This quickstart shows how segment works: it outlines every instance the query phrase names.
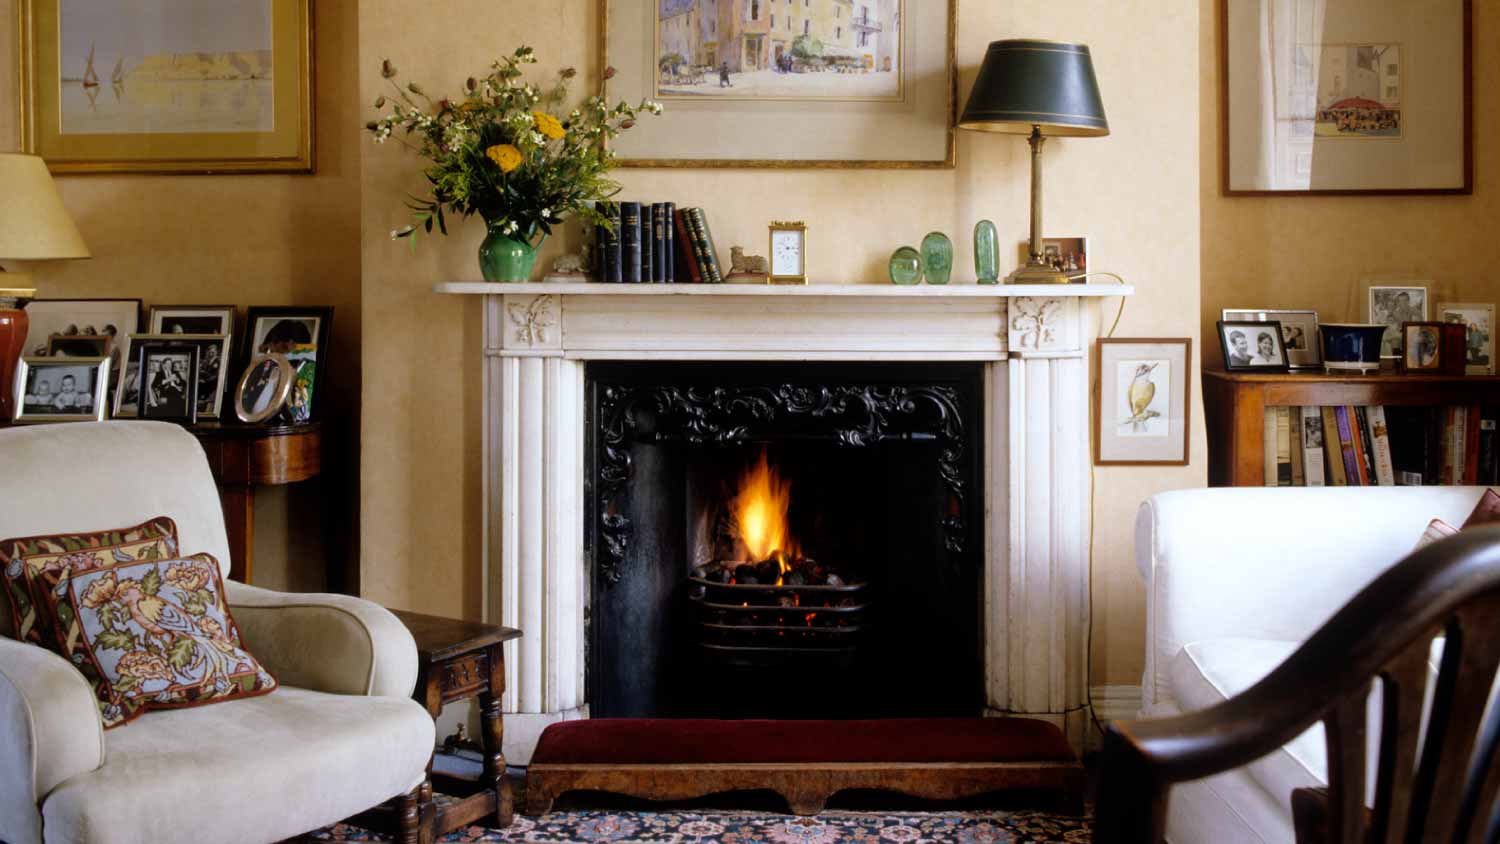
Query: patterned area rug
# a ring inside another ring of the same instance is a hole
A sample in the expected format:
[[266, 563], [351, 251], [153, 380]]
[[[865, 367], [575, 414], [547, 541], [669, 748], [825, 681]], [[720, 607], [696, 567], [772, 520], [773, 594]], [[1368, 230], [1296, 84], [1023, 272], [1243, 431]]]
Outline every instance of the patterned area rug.
[[[975, 810], [971, 811], [887, 813], [829, 811], [813, 818], [754, 812], [625, 811], [557, 811], [540, 818], [517, 816], [511, 828], [493, 831], [474, 826], [440, 839], [444, 842], [504, 842], [508, 844], [950, 844], [1087, 844], [1091, 839], [1089, 820], [1032, 811]], [[303, 838], [299, 842], [387, 842], [391, 838], [342, 824]]]

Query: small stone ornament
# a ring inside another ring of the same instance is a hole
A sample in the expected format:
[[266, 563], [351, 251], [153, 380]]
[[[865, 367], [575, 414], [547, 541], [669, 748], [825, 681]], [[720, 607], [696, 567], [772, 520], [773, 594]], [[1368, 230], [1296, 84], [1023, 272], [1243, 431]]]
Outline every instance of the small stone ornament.
[[725, 283], [752, 283], [761, 284], [767, 282], [769, 270], [768, 262], [765, 257], [745, 254], [743, 247], [733, 246], [731, 250], [731, 265], [729, 274], [725, 278]]
[[578, 253], [570, 253], [559, 256], [554, 260], [551, 272], [544, 277], [543, 282], [548, 283], [577, 283], [589, 281], [591, 264], [589, 251], [586, 247]]

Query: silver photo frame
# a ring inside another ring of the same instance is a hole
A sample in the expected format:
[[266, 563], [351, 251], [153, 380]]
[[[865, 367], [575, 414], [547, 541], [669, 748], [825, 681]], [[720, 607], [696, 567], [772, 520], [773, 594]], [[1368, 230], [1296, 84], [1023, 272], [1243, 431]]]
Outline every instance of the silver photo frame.
[[1221, 310], [1221, 319], [1227, 322], [1240, 321], [1266, 322], [1275, 320], [1281, 324], [1284, 344], [1289, 370], [1317, 370], [1323, 368], [1323, 358], [1317, 311], [1309, 309], [1256, 309], [1237, 308]]
[[[72, 358], [28, 357], [20, 358], [15, 383], [15, 408], [13, 422], [24, 423], [102, 421], [106, 418], [110, 357]], [[86, 389], [79, 389], [79, 379], [89, 378]]]

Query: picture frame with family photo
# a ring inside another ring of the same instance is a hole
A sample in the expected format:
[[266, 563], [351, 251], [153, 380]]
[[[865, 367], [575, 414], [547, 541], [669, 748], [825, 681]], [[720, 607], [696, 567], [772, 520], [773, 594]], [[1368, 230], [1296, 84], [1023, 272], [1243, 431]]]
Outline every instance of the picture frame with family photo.
[[26, 356], [19, 360], [16, 379], [16, 399], [13, 421], [20, 423], [103, 421], [105, 417], [110, 364], [110, 358], [103, 356], [93, 358]]
[[1314, 370], [1323, 368], [1323, 359], [1317, 312], [1309, 309], [1224, 309], [1221, 313], [1221, 318], [1226, 321], [1248, 321], [1263, 322], [1275, 320], [1281, 324], [1283, 344], [1286, 350], [1287, 364], [1290, 370]]
[[187, 425], [195, 424], [198, 415], [197, 380], [199, 366], [200, 346], [190, 343], [152, 340], [135, 343], [137, 367], [140, 374], [137, 414], [139, 418], [176, 422]]
[[115, 418], [135, 418], [139, 416], [139, 346], [144, 343], [178, 343], [199, 347], [198, 369], [194, 372], [196, 403], [196, 420], [220, 418], [231, 368], [229, 364], [232, 336], [225, 334], [198, 335], [194, 334], [136, 334], [125, 337], [122, 343], [122, 358], [125, 362], [125, 369], [116, 380], [113, 406]]
[[1403, 349], [1404, 345], [1403, 324], [1429, 321], [1429, 293], [1432, 287], [1431, 282], [1410, 282], [1406, 283], [1375, 283], [1368, 287], [1366, 299], [1366, 323], [1373, 325], [1385, 325], [1386, 329], [1381, 341], [1381, 359], [1400, 361], [1404, 358]]
[[1494, 303], [1441, 302], [1437, 305], [1436, 316], [1438, 321], [1446, 323], [1458, 323], [1465, 326], [1465, 373], [1469, 375], [1491, 375], [1495, 373], [1495, 340], [1494, 336], [1496, 307]]
[[[102, 335], [112, 337], [117, 347], [121, 337], [139, 331], [140, 323], [141, 299], [35, 299], [25, 307], [28, 323], [27, 337], [23, 348], [25, 355], [36, 357], [49, 356], [53, 337], [94, 336]], [[111, 353], [114, 367], [118, 368], [119, 359]]]
[[315, 397], [326, 389], [329, 351], [328, 340], [333, 314], [333, 307], [267, 306], [253, 306], [247, 310], [246, 341], [241, 355], [243, 371], [249, 368], [251, 361], [261, 355], [274, 354], [284, 356], [293, 371], [293, 383], [282, 415], [292, 424], [300, 424], [320, 418], [320, 404]]
[[150, 309], [148, 320], [148, 331], [153, 334], [180, 335], [234, 335], [236, 308], [232, 305], [153, 305]]
[[1277, 373], [1288, 371], [1288, 363], [1280, 320], [1221, 320], [1216, 323], [1226, 371]]

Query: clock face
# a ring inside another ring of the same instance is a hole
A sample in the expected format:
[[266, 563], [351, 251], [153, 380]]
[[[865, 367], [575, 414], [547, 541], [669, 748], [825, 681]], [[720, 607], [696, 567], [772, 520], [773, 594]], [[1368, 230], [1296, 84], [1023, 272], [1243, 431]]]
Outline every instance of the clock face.
[[795, 276], [804, 274], [804, 232], [797, 230], [779, 230], [772, 233], [771, 274], [778, 276]]

